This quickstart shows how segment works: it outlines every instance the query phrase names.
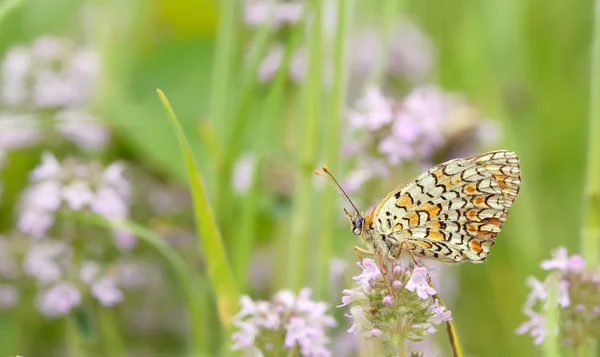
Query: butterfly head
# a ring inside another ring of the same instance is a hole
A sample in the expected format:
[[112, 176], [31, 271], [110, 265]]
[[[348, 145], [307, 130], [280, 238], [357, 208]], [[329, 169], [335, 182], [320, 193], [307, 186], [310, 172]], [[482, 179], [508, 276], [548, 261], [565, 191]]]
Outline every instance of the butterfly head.
[[350, 214], [344, 207], [344, 211], [346, 215], [349, 219], [352, 227], [352, 233], [355, 235], [361, 235], [364, 223], [365, 220], [363, 216], [358, 213], [355, 215]]

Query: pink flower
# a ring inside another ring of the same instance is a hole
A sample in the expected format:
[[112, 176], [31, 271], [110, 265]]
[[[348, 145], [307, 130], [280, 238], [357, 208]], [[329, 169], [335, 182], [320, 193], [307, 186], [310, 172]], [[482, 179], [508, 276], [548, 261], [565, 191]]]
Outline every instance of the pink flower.
[[119, 303], [123, 300], [123, 294], [121, 290], [117, 286], [115, 277], [107, 275], [92, 283], [91, 288], [91, 295], [99, 301], [101, 305], [106, 306], [112, 306]]
[[380, 269], [372, 259], [366, 258], [361, 263], [357, 262], [357, 265], [363, 269], [361, 273], [353, 278], [361, 288], [366, 291], [370, 290], [369, 280], [378, 279], [382, 277]]
[[349, 120], [351, 125], [355, 128], [365, 128], [371, 131], [377, 130], [383, 126], [392, 122], [393, 113], [392, 110], [392, 104], [390, 100], [384, 96], [378, 88], [371, 87], [366, 90], [365, 96], [359, 99], [356, 105], [356, 109], [349, 113]]
[[421, 299], [425, 299], [436, 294], [436, 292], [429, 284], [427, 280], [428, 275], [427, 268], [417, 267], [413, 271], [410, 279], [406, 285], [406, 289], [412, 292], [416, 291], [418, 295]]
[[548, 260], [543, 260], [540, 265], [542, 269], [547, 270], [557, 269], [561, 271], [566, 271], [569, 266], [569, 259], [567, 249], [563, 247], [559, 247], [554, 251], [554, 255], [552, 259]]
[[75, 307], [81, 305], [82, 297], [80, 292], [73, 284], [66, 282], [61, 282], [48, 289], [40, 294], [37, 299], [37, 307], [41, 313], [48, 317], [57, 317], [65, 314], [71, 311]]

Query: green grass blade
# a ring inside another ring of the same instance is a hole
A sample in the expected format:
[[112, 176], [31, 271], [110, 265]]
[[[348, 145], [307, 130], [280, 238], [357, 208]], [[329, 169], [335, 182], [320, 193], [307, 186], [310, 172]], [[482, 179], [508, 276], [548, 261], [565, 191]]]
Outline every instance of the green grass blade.
[[314, 190], [313, 183], [314, 170], [316, 166], [319, 130], [319, 120], [322, 116], [323, 64], [323, 35], [322, 2], [315, 0], [309, 3], [313, 22], [307, 22], [306, 29], [308, 33], [308, 76], [305, 81], [303, 89], [303, 102], [302, 115], [299, 119], [296, 170], [296, 179], [298, 183], [294, 195], [294, 206], [292, 215], [291, 230], [287, 247], [287, 256], [285, 274], [286, 282], [290, 288], [296, 291], [306, 285], [308, 278], [306, 272], [308, 261], [310, 232], [315, 223], [312, 219]]
[[219, 315], [226, 328], [230, 328], [232, 314], [237, 308], [237, 292], [231, 267], [228, 261], [225, 249], [202, 178], [188, 142], [171, 106], [163, 91], [157, 90], [158, 95], [169, 117], [178, 137], [184, 158], [194, 205], [196, 225], [201, 245], [205, 254], [205, 258], [208, 276], [216, 299]]
[[581, 246], [583, 255], [588, 266], [593, 267], [598, 265], [600, 249], [600, 0], [595, 1], [594, 22], [591, 65], [590, 100], [589, 128], [587, 171], [586, 180], [587, 182], [584, 203], [585, 207]]
[[[334, 52], [333, 78], [328, 119], [324, 125], [323, 130], [327, 139], [324, 148], [325, 163], [334, 172], [338, 173], [341, 140], [343, 112], [345, 108], [348, 79], [347, 69], [348, 65], [348, 34], [354, 1], [337, 0], [337, 27], [333, 44]], [[317, 265], [316, 297], [324, 298], [327, 291], [327, 284], [329, 264], [333, 254], [333, 243], [335, 234], [336, 218], [342, 211], [335, 191], [328, 188], [323, 192], [323, 219], [324, 223], [322, 236], [319, 237], [318, 246], [319, 257]]]
[[0, 4], [0, 26], [4, 20], [14, 11], [20, 6], [22, 6], [25, 2], [25, 0], [6, 0], [1, 3]]
[[173, 248], [165, 241], [151, 230], [135, 223], [128, 221], [119, 221], [109, 220], [101, 216], [93, 214], [74, 213], [70, 215], [73, 219], [89, 224], [101, 227], [116, 229], [123, 229], [134, 233], [139, 239], [152, 247], [160, 254], [164, 257], [173, 276], [177, 281], [177, 285], [181, 290], [187, 306], [189, 314], [191, 334], [190, 338], [191, 348], [190, 354], [194, 356], [201, 355], [208, 352], [208, 342], [206, 339], [206, 332], [202, 316], [205, 316], [202, 299], [196, 294], [193, 288], [193, 282], [188, 271], [188, 267], [185, 262]]

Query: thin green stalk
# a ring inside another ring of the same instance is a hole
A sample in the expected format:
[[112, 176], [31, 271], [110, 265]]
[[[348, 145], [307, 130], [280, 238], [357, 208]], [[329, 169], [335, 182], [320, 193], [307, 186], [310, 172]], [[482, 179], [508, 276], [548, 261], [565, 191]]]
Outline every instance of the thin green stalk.
[[[594, 21], [592, 39], [590, 98], [590, 105], [588, 139], [586, 183], [584, 197], [584, 210], [583, 214], [584, 220], [581, 235], [581, 249], [587, 265], [594, 268], [599, 264], [600, 234], [600, 0], [595, 0], [594, 5]], [[582, 356], [596, 356], [597, 341], [591, 341], [582, 347]]]
[[[247, 116], [251, 107], [254, 103], [256, 89], [259, 83], [258, 76], [258, 69], [272, 37], [271, 25], [273, 13], [275, 6], [271, 6], [271, 12], [266, 20], [257, 31], [250, 42], [250, 46], [251, 52], [249, 58], [245, 61], [246, 65], [243, 70], [242, 78], [238, 85], [241, 87], [230, 125], [231, 131], [226, 137], [223, 160], [220, 162], [219, 171], [219, 182], [217, 199], [219, 203], [217, 214], [220, 222], [226, 222], [230, 221], [231, 213], [231, 189], [230, 185], [235, 159], [239, 156], [243, 141], [243, 136], [252, 122]], [[257, 136], [262, 140], [264, 137]], [[276, 1], [271, 0], [269, 4]]]
[[590, 104], [588, 150], [586, 182], [586, 188], [584, 202], [585, 207], [583, 216], [585, 220], [584, 226], [582, 230], [581, 241], [582, 253], [588, 266], [594, 267], [598, 265], [599, 261], [600, 219], [600, 0], [596, 0], [594, 10], [594, 24], [591, 63]]
[[381, 30], [382, 34], [381, 39], [381, 45], [375, 59], [375, 64], [370, 74], [370, 78], [368, 82], [371, 85], [378, 85], [382, 82], [389, 56], [390, 46], [392, 38], [392, 33], [394, 26], [394, 22], [397, 18], [400, 7], [403, 0], [384, 0], [379, 2], [380, 10], [381, 11], [380, 16], [382, 19], [382, 26]]
[[398, 338], [397, 340], [398, 356], [401, 357], [406, 357], [408, 356], [406, 340], [403, 336], [402, 338]]
[[83, 340], [78, 328], [77, 323], [75, 317], [71, 315], [67, 315], [65, 318], [65, 335], [67, 355], [69, 357], [85, 357], [86, 355], [83, 348]]
[[544, 357], [559, 357], [561, 356], [559, 344], [559, 338], [557, 332], [559, 327], [558, 314], [558, 301], [559, 297], [558, 284], [558, 280], [555, 276], [551, 277], [548, 289], [548, 297], [546, 304], [544, 330], [544, 338], [542, 348]]
[[[231, 125], [230, 119], [228, 115], [228, 109], [231, 103], [229, 99], [231, 95], [232, 74], [232, 70], [234, 66], [235, 52], [236, 20], [238, 16], [238, 0], [222, 0], [218, 2], [219, 4], [219, 23], [217, 35], [215, 55], [213, 64], [213, 73], [210, 98], [210, 119], [216, 131], [218, 144], [222, 152], [226, 153]], [[218, 186], [217, 191], [218, 194], [225, 192], [221, 187], [228, 185], [230, 181], [222, 173], [228, 168], [222, 165], [227, 165], [227, 160], [224, 158], [218, 171], [219, 178], [216, 181]], [[228, 206], [228, 199], [219, 197], [215, 202], [215, 206], [216, 212], [223, 212]]]
[[[239, 290], [243, 292], [245, 280], [244, 276], [247, 269], [252, 246], [256, 233], [256, 223], [257, 207], [260, 190], [260, 174], [264, 156], [272, 149], [281, 147], [274, 139], [281, 137], [278, 128], [281, 124], [281, 105], [285, 91], [287, 72], [292, 55], [297, 48], [301, 37], [301, 27], [297, 27], [292, 34], [291, 38], [288, 42], [281, 64], [270, 86], [269, 91], [263, 104], [264, 109], [259, 116], [258, 125], [258, 133], [254, 138], [253, 146], [256, 157], [255, 172], [253, 183], [244, 201], [242, 216], [242, 223], [236, 235], [236, 248], [232, 252], [232, 264], [235, 275], [238, 280]], [[273, 138], [273, 140], [264, 140], [264, 138]]]
[[16, 10], [25, 3], [25, 0], [6, 0], [1, 3], [0, 4], [0, 26], [4, 20], [13, 12]]
[[107, 309], [98, 304], [96, 308], [96, 316], [102, 336], [104, 351], [107, 356], [126, 356], [124, 342], [122, 336], [121, 330], [117, 322], [114, 309]]
[[[447, 328], [447, 332], [450, 345], [452, 351], [453, 357], [464, 357], [464, 355], [458, 334], [453, 320], [446, 321]], [[446, 306], [438, 293], [437, 292], [434, 296], [435, 299], [437, 299], [440, 306]], [[429, 279], [429, 285], [433, 287], [433, 285]]]
[[[251, 184], [243, 200], [242, 206], [241, 221], [235, 233], [235, 249], [232, 249], [232, 262], [234, 274], [240, 291], [244, 291], [246, 283], [247, 273], [252, 247], [256, 233], [257, 214], [258, 204], [260, 197], [260, 170], [261, 162], [260, 158], [255, 158], [254, 166], [251, 180]], [[262, 138], [264, 136], [258, 135]]]
[[231, 328], [231, 319], [233, 314], [237, 309], [238, 292], [219, 229], [217, 225], [204, 183], [202, 176], [199, 170], [186, 137], [167, 98], [162, 91], [157, 90], [158, 95], [170, 119], [179, 140], [186, 167], [194, 205], [196, 227], [202, 249], [205, 257], [207, 273], [216, 299], [218, 311], [221, 321], [227, 329]]
[[323, 59], [322, 52], [323, 41], [321, 1], [313, 0], [310, 7], [310, 19], [306, 22], [308, 31], [308, 76], [304, 86], [303, 99], [304, 115], [300, 118], [300, 140], [298, 144], [299, 155], [296, 169], [297, 185], [295, 193], [290, 236], [287, 254], [286, 271], [286, 282], [289, 287], [295, 290], [299, 289], [306, 283], [307, 255], [307, 241], [310, 237], [310, 228], [314, 223], [311, 216], [314, 208], [312, 199], [314, 195], [314, 188], [312, 183], [314, 170], [316, 165], [318, 121], [322, 114], [322, 63]]
[[206, 313], [201, 297], [193, 290], [193, 282], [188, 271], [188, 267], [182, 258], [166, 241], [149, 229], [132, 222], [109, 220], [101, 216], [94, 214], [71, 213], [70, 215], [73, 219], [101, 227], [126, 230], [131, 231], [138, 238], [152, 247], [166, 259], [168, 267], [173, 277], [177, 282], [176, 286], [180, 288], [188, 311], [188, 316], [190, 323], [190, 356], [199, 356], [208, 353], [209, 349], [209, 342], [206, 337], [207, 332], [204, 323], [204, 317]]
[[[346, 102], [347, 75], [348, 59], [347, 52], [348, 32], [354, 1], [344, 0], [337, 0], [337, 24], [334, 42], [333, 67], [333, 83], [331, 92], [329, 114], [327, 120], [323, 121], [326, 141], [324, 149], [325, 161], [332, 172], [338, 172], [339, 164], [340, 138], [342, 130], [341, 121]], [[323, 233], [318, 238], [318, 249], [316, 293], [317, 298], [324, 298], [326, 292], [329, 263], [332, 256], [333, 242], [335, 231], [336, 214], [341, 212], [334, 190], [325, 190], [323, 196]]]
[[237, 12], [238, 9], [236, 5], [239, 2], [235, 0], [221, 0], [219, 11], [219, 25], [217, 35], [217, 41], [215, 53], [214, 66], [211, 89], [210, 112], [210, 118], [218, 132], [221, 144], [225, 146], [227, 135], [228, 125], [227, 120], [228, 96], [231, 82], [231, 71], [233, 64], [235, 52], [234, 48]]

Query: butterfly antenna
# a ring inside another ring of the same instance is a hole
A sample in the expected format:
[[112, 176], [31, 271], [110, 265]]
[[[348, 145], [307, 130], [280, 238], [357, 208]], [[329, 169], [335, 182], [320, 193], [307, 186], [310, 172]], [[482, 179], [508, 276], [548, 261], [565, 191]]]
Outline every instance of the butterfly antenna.
[[322, 166], [322, 169], [325, 174], [317, 170], [315, 172], [316, 174], [325, 178], [347, 202], [354, 209], [359, 216], [361, 214], [360, 213], [349, 197], [343, 189], [339, 183], [331, 173], [326, 166]]

